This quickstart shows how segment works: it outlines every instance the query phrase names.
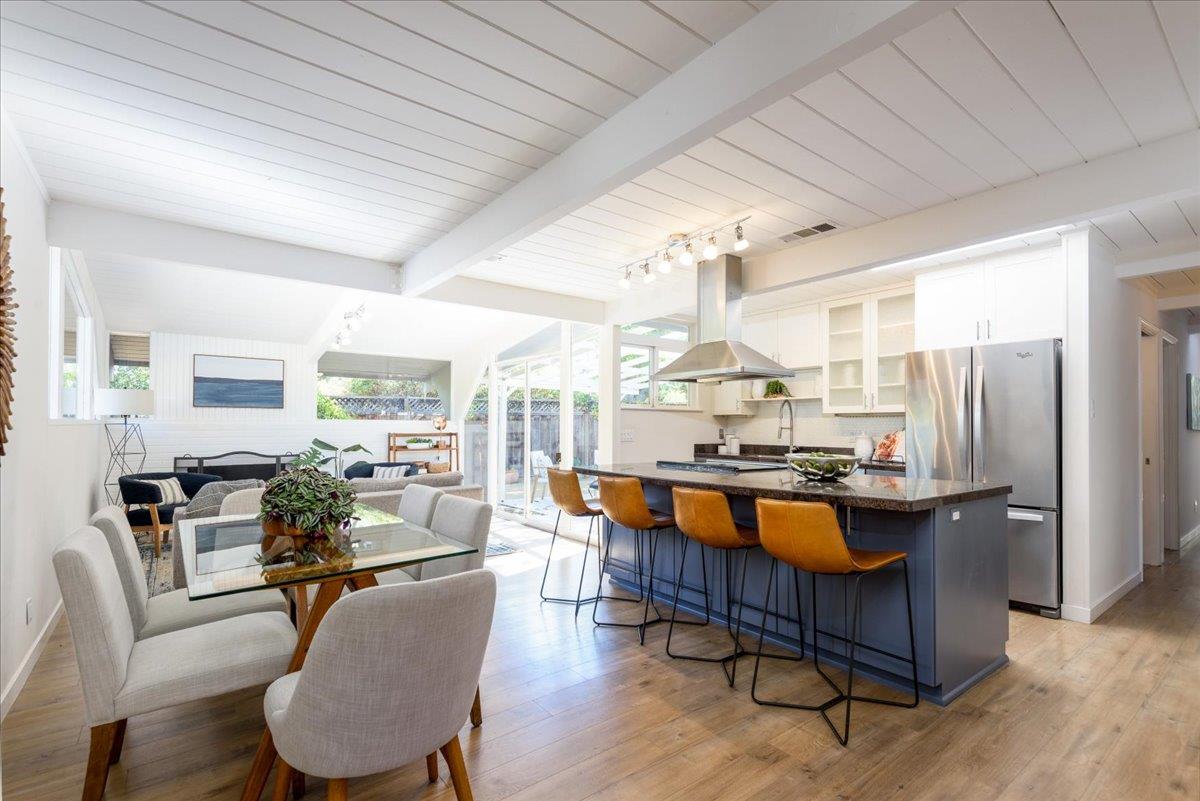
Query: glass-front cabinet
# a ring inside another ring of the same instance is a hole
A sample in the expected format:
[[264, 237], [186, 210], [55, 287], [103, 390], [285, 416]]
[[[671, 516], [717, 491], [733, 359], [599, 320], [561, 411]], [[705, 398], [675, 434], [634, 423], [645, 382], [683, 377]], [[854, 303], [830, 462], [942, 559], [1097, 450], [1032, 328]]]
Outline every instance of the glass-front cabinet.
[[905, 408], [905, 354], [914, 348], [914, 295], [911, 287], [850, 297], [821, 303], [821, 336], [824, 373], [823, 411], [827, 413], [903, 413]]

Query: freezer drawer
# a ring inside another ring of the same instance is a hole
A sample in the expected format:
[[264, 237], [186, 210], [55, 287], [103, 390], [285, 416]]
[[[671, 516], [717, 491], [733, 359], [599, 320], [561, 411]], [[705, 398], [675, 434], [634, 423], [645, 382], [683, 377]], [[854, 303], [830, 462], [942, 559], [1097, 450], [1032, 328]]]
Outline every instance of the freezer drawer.
[[1009, 590], [1010, 600], [1057, 610], [1061, 604], [1061, 574], [1058, 543], [1059, 537], [1058, 512], [1044, 510], [1008, 507]]

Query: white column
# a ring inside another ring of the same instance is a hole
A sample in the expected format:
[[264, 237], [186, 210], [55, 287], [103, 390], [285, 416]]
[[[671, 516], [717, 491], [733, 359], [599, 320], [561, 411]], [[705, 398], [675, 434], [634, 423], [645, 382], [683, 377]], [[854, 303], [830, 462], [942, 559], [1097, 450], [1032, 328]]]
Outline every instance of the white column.
[[575, 445], [573, 435], [573, 372], [572, 324], [565, 320], [560, 323], [560, 434], [561, 468], [568, 469], [573, 466]]
[[620, 402], [620, 326], [606, 323], [600, 327], [599, 340], [599, 412], [598, 416], [599, 430], [599, 464], [611, 464], [619, 458]]

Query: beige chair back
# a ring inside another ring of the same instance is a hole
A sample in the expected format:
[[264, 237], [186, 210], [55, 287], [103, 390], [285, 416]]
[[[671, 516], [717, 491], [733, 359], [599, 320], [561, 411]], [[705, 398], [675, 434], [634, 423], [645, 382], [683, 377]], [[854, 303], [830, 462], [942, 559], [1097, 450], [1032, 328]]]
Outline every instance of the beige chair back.
[[88, 523], [100, 530], [106, 540], [117, 570], [135, 634], [141, 631], [147, 620], [148, 591], [146, 579], [135, 536], [122, 509], [117, 506], [110, 505], [101, 509], [92, 516]]
[[467, 719], [478, 682], [494, 611], [497, 584], [492, 572], [479, 570], [431, 581], [377, 587], [355, 592], [336, 601], [320, 625], [298, 678], [294, 679], [295, 687], [285, 707], [271, 711], [271, 700], [277, 684], [267, 692], [267, 720], [280, 756], [298, 771], [321, 777], [352, 778], [391, 770], [429, 755], [454, 738]]
[[464, 556], [436, 560], [421, 564], [420, 579], [425, 580], [483, 568], [493, 507], [489, 504], [458, 496], [445, 495], [439, 499], [429, 528], [435, 532], [477, 548], [477, 553]]
[[115, 561], [103, 534], [96, 527], [86, 526], [75, 531], [54, 550], [52, 557], [70, 627], [84, 697], [86, 722], [90, 727], [117, 720], [115, 701], [117, 694], [125, 684], [129, 658], [135, 642], [135, 632]]
[[250, 488], [233, 492], [227, 495], [222, 501], [219, 512], [220, 516], [235, 515], [257, 514], [260, 510], [262, 497], [266, 488]]
[[424, 528], [430, 528], [435, 512], [436, 507], [444, 494], [442, 490], [435, 487], [423, 484], [411, 484], [404, 488], [399, 502], [398, 515], [405, 521]]

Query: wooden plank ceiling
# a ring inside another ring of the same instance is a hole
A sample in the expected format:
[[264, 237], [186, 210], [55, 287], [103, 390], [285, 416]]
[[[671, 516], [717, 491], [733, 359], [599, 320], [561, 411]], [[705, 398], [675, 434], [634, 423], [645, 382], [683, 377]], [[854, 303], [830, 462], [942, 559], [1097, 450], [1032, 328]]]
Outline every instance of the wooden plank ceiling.
[[[16, 2], [0, 6], [4, 104], [52, 196], [373, 258], [402, 261], [449, 230], [766, 6], [765, 2], [686, 0], [652, 2], [520, 1], [434, 2]], [[1200, 125], [1200, 3], [1135, 0], [1103, 3], [985, 0], [962, 4], [559, 220], [468, 272], [489, 280], [599, 299], [615, 298], [620, 265], [652, 254], [672, 231], [690, 232], [749, 214], [750, 256], [785, 246], [780, 236], [827, 220], [845, 231], [1138, 146]], [[1094, 221], [1118, 248], [1139, 246], [1200, 231], [1195, 200]], [[661, 282], [690, 280], [679, 268]]]

